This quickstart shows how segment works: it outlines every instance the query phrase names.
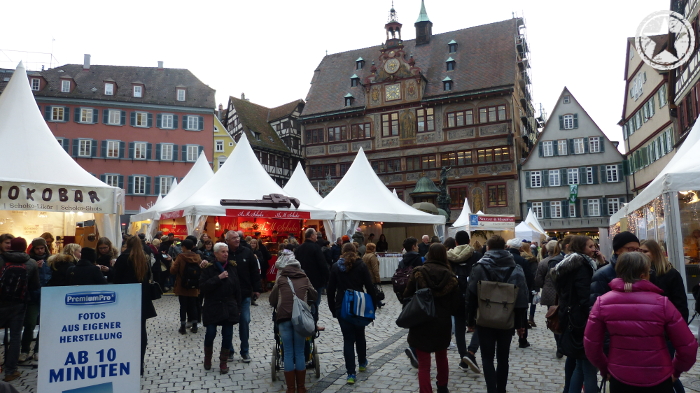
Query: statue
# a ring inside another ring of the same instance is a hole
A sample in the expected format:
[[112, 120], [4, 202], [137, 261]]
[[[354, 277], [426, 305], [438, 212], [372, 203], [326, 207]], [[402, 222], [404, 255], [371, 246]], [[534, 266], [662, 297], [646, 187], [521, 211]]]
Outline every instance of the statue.
[[451, 215], [450, 205], [451, 203], [451, 199], [447, 191], [447, 177], [452, 168], [443, 166], [441, 169], [440, 178], [440, 184], [439, 188], [440, 192], [437, 199], [438, 207], [442, 209], [447, 213], [448, 217], [452, 216]]
[[416, 120], [412, 110], [404, 110], [400, 116], [400, 122], [401, 140], [414, 140], [416, 136]]

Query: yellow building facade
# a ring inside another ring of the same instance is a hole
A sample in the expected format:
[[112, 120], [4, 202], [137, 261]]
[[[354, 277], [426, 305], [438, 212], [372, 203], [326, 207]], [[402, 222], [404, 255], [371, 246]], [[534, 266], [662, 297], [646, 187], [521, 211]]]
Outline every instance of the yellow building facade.
[[221, 122], [218, 117], [214, 116], [214, 144], [212, 164], [213, 170], [215, 173], [221, 167], [232, 152], [236, 146], [236, 143], [227, 131], [225, 126]]

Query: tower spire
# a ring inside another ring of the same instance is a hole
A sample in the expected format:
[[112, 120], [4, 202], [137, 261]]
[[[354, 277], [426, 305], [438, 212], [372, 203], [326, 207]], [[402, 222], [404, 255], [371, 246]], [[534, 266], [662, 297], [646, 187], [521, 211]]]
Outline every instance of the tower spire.
[[428, 17], [424, 2], [424, 0], [421, 0], [421, 7], [418, 19], [414, 24], [416, 31], [416, 45], [421, 45], [429, 43], [432, 35], [432, 26], [433, 24]]
[[425, 7], [424, 0], [421, 0], [421, 7], [418, 19], [417, 19], [416, 23], [423, 22], [430, 22], [430, 20], [427, 14], [426, 8]]

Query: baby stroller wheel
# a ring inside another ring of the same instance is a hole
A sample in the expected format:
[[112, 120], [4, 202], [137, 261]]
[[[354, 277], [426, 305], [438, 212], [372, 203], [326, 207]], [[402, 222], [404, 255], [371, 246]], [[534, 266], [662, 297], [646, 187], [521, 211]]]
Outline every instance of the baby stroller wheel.
[[273, 382], [277, 381], [278, 380], [277, 369], [278, 357], [279, 355], [277, 349], [277, 344], [275, 344], [272, 349], [271, 364], [271, 378]]
[[313, 355], [313, 358], [315, 373], [316, 378], [320, 378], [321, 370], [317, 348], [314, 342], [313, 352], [312, 357]]

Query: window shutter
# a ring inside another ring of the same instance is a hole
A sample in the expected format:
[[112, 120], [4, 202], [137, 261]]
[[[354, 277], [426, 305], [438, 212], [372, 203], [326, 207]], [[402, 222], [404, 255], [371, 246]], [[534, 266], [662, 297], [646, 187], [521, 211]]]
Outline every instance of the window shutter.
[[581, 199], [582, 213], [582, 217], [588, 217], [588, 200], [586, 199]]
[[104, 124], [108, 124], [109, 116], [109, 110], [107, 109], [103, 109], [102, 114], [102, 123]]
[[202, 116], [198, 116], [199, 119], [198, 120], [199, 129], [197, 130], [202, 131], [204, 128], [204, 117]]
[[103, 174], [99, 176], [99, 179], [103, 182], [107, 181], [106, 180], [106, 175]]
[[173, 128], [176, 129], [178, 128], [178, 115], [173, 115]]
[[529, 211], [532, 207], [532, 203], [531, 202], [527, 202], [527, 207], [528, 213]]
[[560, 169], [560, 184], [563, 186], [568, 185], [567, 172], [567, 170], [565, 169]]
[[75, 157], [77, 157], [79, 148], [79, 139], [74, 139], [73, 142], [72, 156]]
[[118, 175], [118, 187], [123, 189], [124, 187], [124, 179], [123, 175]]
[[593, 177], [593, 184], [599, 184], [599, 179], [598, 172], [595, 168], [595, 166], [591, 168], [594, 170], [592, 171]]
[[588, 137], [584, 137], [584, 153], [588, 153], [590, 152], [589, 139]]
[[136, 112], [130, 112], [130, 124], [133, 128], [136, 124]]
[[99, 110], [95, 109], [93, 109], [93, 123], [91, 124], [95, 124], [99, 123]]
[[542, 181], [541, 180], [542, 186], [543, 187], [548, 187], [549, 185], [549, 171], [547, 170], [542, 170], [541, 173], [542, 173], [541, 177]]
[[559, 120], [560, 130], [563, 130], [564, 128], [564, 121], [563, 116], [559, 116]]
[[124, 142], [119, 142], [119, 158], [123, 158], [125, 157], [126, 143]]
[[573, 128], [576, 129], [578, 128], [578, 118], [577, 114], [573, 114]]
[[601, 199], [600, 210], [600, 216], [609, 216], [609, 211], [607, 204], [607, 198], [603, 198]]
[[569, 215], [569, 204], [568, 199], [561, 201], [561, 218], [567, 218]]
[[601, 153], [605, 152], [605, 144], [606, 138], [602, 137], [600, 137], [599, 140], [599, 149]]
[[64, 150], [68, 153], [69, 153], [70, 142], [68, 138], [63, 138], [61, 142], [62, 142], [62, 146]]
[[579, 184], [587, 184], [586, 172], [586, 168], [584, 167], [579, 167]]
[[150, 195], [151, 193], [151, 177], [149, 176], [145, 176], [146, 181], [145, 192], [146, 195]]
[[147, 124], [148, 128], [154, 127], [153, 126], [153, 115], [150, 113], [148, 113], [147, 116]]
[[121, 111], [120, 122], [120, 123], [122, 126], [126, 124], [126, 111]]
[[130, 159], [134, 159], [135, 149], [135, 143], [133, 142], [129, 142], [129, 157]]
[[527, 171], [526, 173], [525, 171], [526, 179], [526, 188], [531, 188], [531, 172]]
[[108, 141], [104, 140], [106, 141], [101, 141], [101, 156], [102, 158], [106, 158], [107, 146]]
[[183, 115], [182, 118], [182, 129], [187, 129], [188, 117], [187, 115]]
[[605, 165], [601, 165], [600, 167], [599, 165], [600, 179], [600, 183], [607, 183], [607, 178], [606, 167]]
[[626, 176], [630, 175], [631, 173], [629, 165], [629, 160], [625, 159], [622, 164], [623, 175]]
[[159, 143], [157, 144], [156, 145], [156, 154], [154, 158], [156, 160], [160, 160], [161, 158], [161, 144]]
[[187, 145], [182, 145], [181, 157], [181, 161], [186, 162], [187, 160]]
[[204, 146], [201, 146], [200, 144], [198, 152], [198, 157], [197, 157], [198, 159], [199, 155], [201, 155], [204, 149]]
[[81, 108], [75, 108], [74, 115], [74, 122], [79, 123], [80, 123], [81, 119]]
[[44, 114], [45, 120], [50, 121], [51, 119], [51, 113], [52, 109], [51, 106], [46, 106], [44, 109]]
[[618, 174], [618, 182], [622, 182], [623, 180], [623, 166], [622, 164], [618, 164], [617, 166]]
[[626, 203], [626, 197], [619, 197], [620, 205], [621, 208], [622, 206], [622, 204]]
[[146, 158], [147, 160], [151, 160], [152, 156], [151, 157], [152, 149], [152, 145], [151, 143], [147, 143], [147, 147]]
[[157, 114], [156, 119], [156, 127], [158, 128], [162, 128], [162, 114]]
[[569, 154], [573, 155], [574, 153], [574, 140], [572, 139], [568, 139], [569, 148], [568, 150]]
[[539, 157], [543, 157], [544, 156], [543, 147], [543, 142], [539, 142], [538, 147], [539, 153]]
[[543, 202], [544, 210], [544, 218], [546, 219], [551, 218], [551, 208], [550, 203], [549, 201], [545, 201]]
[[[70, 117], [70, 109], [72, 109], [68, 107], [64, 107], [64, 116], [62, 120], [62, 121], [67, 122], [69, 121]], [[75, 110], [79, 112], [79, 108], [75, 108]]]
[[553, 156], [559, 156], [558, 149], [558, 141], [554, 140], [556, 141], [552, 141], [553, 151]]
[[91, 157], [97, 157], [97, 141], [93, 139], [91, 141]]
[[155, 176], [154, 179], [154, 194], [157, 195], [155, 196], [160, 195], [160, 186], [161, 180], [160, 182], [161, 176]]
[[132, 175], [131, 175], [129, 176], [128, 177], [128, 189], [126, 190], [126, 194], [131, 195], [133, 194], [134, 176]]
[[178, 145], [174, 144], [172, 146], [173, 151], [172, 156], [172, 161], [178, 161]]

